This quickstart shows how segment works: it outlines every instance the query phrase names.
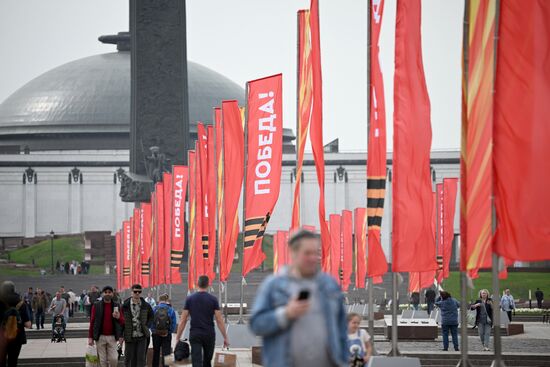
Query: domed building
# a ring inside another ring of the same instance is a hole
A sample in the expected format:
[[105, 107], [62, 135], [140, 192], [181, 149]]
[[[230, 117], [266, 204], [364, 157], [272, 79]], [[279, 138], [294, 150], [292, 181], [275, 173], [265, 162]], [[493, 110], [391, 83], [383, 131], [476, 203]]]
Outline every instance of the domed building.
[[[35, 78], [16, 91], [0, 104], [0, 208], [0, 238], [32, 238], [47, 235], [52, 230], [56, 233], [82, 233], [88, 231], [115, 231], [122, 220], [129, 216], [132, 205], [121, 202], [118, 196], [120, 187], [118, 175], [122, 170], [127, 171], [129, 162], [130, 100], [130, 51], [119, 43], [119, 51], [82, 58], [57, 67]], [[189, 113], [191, 138], [195, 138], [197, 121], [212, 123], [213, 106], [219, 106], [222, 100], [236, 99], [244, 106], [244, 89], [226, 77], [198, 63], [188, 62]], [[293, 151], [293, 132], [285, 128], [285, 150]], [[102, 36], [110, 43], [109, 36]]]
[[[129, 162], [130, 96], [130, 52], [119, 46], [119, 51], [83, 58], [52, 69], [24, 85], [0, 104], [0, 248], [47, 235], [53, 230], [57, 234], [106, 233], [105, 246], [111, 246], [111, 234], [117, 231], [121, 223], [131, 215], [133, 203], [123, 203], [119, 197], [121, 172], [128, 171]], [[345, 153], [339, 152], [337, 140], [325, 146], [325, 194], [327, 218], [331, 214], [366, 206], [366, 141], [362, 151]], [[197, 63], [188, 62], [188, 73], [190, 132], [192, 138], [196, 137], [196, 121], [211, 123], [214, 106], [219, 106], [223, 99], [236, 99], [244, 105], [244, 92], [243, 88], [217, 72]], [[284, 128], [283, 167], [279, 199], [268, 227], [268, 232], [289, 229], [295, 182], [295, 163], [294, 132]], [[303, 224], [318, 225], [317, 207], [319, 192], [312, 154], [305, 154], [301, 188], [301, 215]], [[439, 181], [444, 177], [459, 177], [458, 151], [432, 152], [432, 165], [435, 179]], [[391, 185], [388, 181], [388, 197], [386, 201], [383, 223], [389, 223], [391, 216]], [[389, 226], [382, 226], [383, 248], [389, 253]], [[391, 153], [388, 158], [391, 170]], [[458, 214], [455, 227], [458, 231]]]

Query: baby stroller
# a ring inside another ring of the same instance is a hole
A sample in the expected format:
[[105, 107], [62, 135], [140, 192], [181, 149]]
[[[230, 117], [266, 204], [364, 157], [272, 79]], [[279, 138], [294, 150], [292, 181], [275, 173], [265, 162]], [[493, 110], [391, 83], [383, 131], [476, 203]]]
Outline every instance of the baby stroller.
[[52, 335], [51, 342], [58, 343], [62, 342], [66, 342], [66, 339], [64, 335], [65, 331], [65, 323], [63, 315], [56, 315], [54, 321], [52, 331]]

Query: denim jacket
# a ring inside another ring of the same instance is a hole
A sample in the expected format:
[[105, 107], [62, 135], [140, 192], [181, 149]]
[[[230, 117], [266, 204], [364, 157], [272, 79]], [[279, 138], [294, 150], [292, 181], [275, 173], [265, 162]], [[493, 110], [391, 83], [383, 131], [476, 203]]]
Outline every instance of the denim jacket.
[[[262, 353], [263, 365], [267, 367], [286, 367], [291, 365], [290, 346], [290, 329], [293, 323], [281, 322], [281, 313], [290, 299], [288, 269], [283, 269], [278, 275], [268, 277], [261, 286], [255, 300], [250, 323], [250, 327], [253, 333], [263, 338], [263, 348]], [[329, 355], [334, 363], [339, 366], [347, 366], [347, 325], [343, 294], [336, 282], [330, 275], [319, 272], [315, 279], [317, 284], [327, 329]]]

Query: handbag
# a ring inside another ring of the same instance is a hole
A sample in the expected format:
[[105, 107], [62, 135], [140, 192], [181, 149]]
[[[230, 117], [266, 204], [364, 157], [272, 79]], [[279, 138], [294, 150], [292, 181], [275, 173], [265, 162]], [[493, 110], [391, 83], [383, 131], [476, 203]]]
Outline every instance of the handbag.
[[98, 367], [99, 365], [99, 359], [96, 346], [92, 344], [92, 346], [88, 345], [87, 348], [85, 356], [85, 360], [86, 362], [85, 366], [88, 367]]
[[476, 311], [468, 311], [466, 319], [467, 319], [467, 325], [472, 327], [475, 326], [476, 320]]

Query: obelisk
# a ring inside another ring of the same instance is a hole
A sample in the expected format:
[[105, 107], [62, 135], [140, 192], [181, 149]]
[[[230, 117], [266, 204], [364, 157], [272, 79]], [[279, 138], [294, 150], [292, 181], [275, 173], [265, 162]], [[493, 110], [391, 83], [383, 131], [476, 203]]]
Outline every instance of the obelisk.
[[186, 164], [189, 135], [189, 120], [186, 41], [186, 0], [130, 0], [131, 83], [130, 159], [130, 171], [121, 181], [121, 197], [123, 201], [130, 202], [148, 201], [153, 183], [173, 164]]

